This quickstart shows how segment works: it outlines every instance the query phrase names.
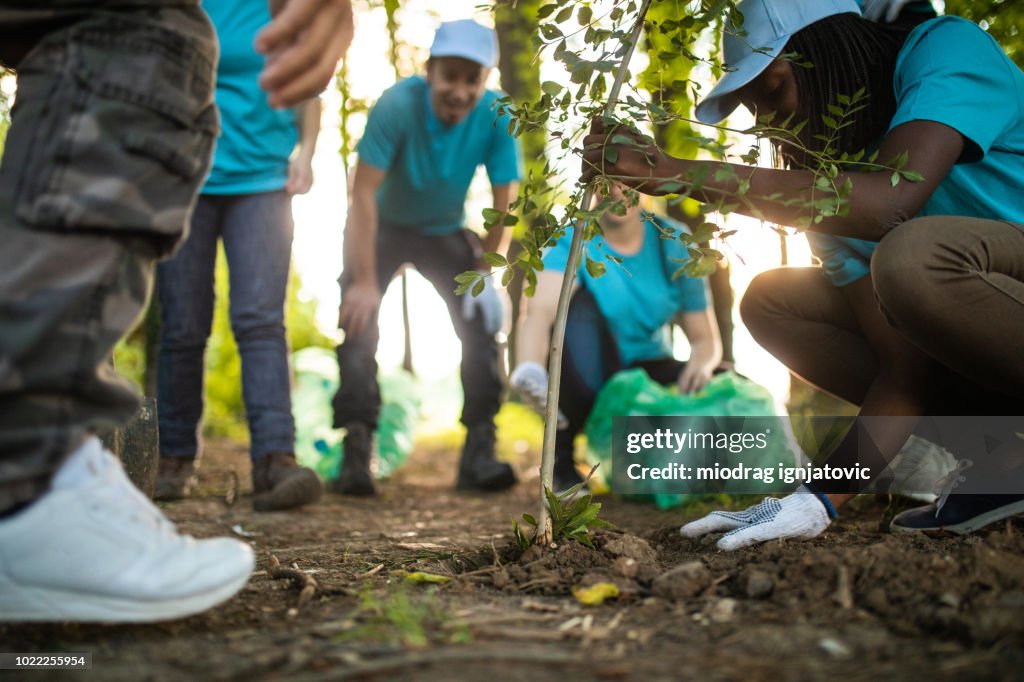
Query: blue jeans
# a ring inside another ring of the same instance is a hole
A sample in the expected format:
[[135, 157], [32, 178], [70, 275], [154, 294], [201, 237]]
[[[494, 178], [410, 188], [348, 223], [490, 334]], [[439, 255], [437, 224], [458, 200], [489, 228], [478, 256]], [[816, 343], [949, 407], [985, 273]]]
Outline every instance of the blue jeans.
[[201, 195], [192, 218], [191, 231], [181, 250], [173, 258], [157, 265], [157, 282], [162, 321], [158, 373], [158, 414], [161, 455], [176, 457], [195, 457], [198, 450], [198, 430], [203, 410], [204, 353], [211, 330], [214, 307], [214, 273], [218, 239], [223, 239], [230, 275], [230, 320], [241, 358], [243, 395], [251, 437], [251, 455], [254, 461], [271, 452], [293, 452], [295, 431], [290, 398], [290, 375], [284, 321], [284, 309], [293, 235], [290, 196], [283, 191], [225, 196]]

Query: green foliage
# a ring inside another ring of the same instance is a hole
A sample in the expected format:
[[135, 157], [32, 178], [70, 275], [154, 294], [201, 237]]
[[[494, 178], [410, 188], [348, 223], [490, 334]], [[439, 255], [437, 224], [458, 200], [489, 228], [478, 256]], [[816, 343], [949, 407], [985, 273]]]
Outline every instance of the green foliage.
[[402, 580], [393, 588], [382, 594], [373, 591], [369, 585], [360, 593], [360, 602], [354, 614], [358, 626], [344, 633], [338, 639], [342, 641], [375, 641], [385, 643], [401, 642], [407, 648], [424, 648], [434, 644], [460, 644], [468, 642], [471, 638], [468, 627], [459, 621], [456, 615], [448, 610], [437, 596], [436, 587], [415, 593]]
[[[550, 488], [545, 488], [545, 497], [552, 524], [552, 540], [556, 542], [570, 540], [578, 542], [588, 547], [593, 547], [590, 535], [592, 528], [611, 527], [610, 523], [598, 517], [602, 505], [593, 501], [592, 494], [579, 494], [596, 470], [596, 465], [591, 470], [584, 482], [576, 485], [559, 495], [555, 495]], [[537, 521], [531, 514], [522, 514], [523, 526], [513, 519], [513, 532], [515, 540], [520, 549], [525, 550], [537, 542], [540, 529]], [[526, 531], [525, 524], [532, 527], [533, 531]]]

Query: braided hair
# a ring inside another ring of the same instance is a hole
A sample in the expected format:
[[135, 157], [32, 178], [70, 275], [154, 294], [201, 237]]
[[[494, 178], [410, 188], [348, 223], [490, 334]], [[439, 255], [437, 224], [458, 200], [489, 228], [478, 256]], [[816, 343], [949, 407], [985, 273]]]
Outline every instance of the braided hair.
[[[782, 52], [797, 54], [792, 63], [799, 105], [797, 121], [807, 120], [806, 126], [799, 136], [801, 143], [812, 152], [825, 152], [826, 142], [817, 136], [835, 136], [834, 151], [852, 153], [865, 149], [878, 141], [886, 131], [896, 109], [893, 81], [896, 59], [909, 33], [907, 28], [894, 28], [877, 24], [852, 13], [829, 16], [806, 27], [793, 35]], [[840, 105], [838, 95], [852, 96], [863, 88], [866, 94], [865, 107], [850, 117], [851, 124], [833, 132], [826, 125], [822, 116], [836, 117], [829, 112], [828, 105]], [[805, 167], [810, 161], [807, 153], [791, 144], [776, 142], [776, 150], [785, 167]]]

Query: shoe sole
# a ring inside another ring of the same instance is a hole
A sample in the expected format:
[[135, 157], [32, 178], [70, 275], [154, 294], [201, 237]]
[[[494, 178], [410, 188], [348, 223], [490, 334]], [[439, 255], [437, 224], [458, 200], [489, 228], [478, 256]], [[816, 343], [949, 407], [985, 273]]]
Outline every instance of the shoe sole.
[[[199, 594], [160, 601], [147, 601], [19, 585], [5, 581], [0, 584], [0, 622], [82, 622], [105, 623], [146, 623], [179, 619], [203, 612], [229, 599], [245, 586], [251, 575], [251, 564], [244, 574], [223, 585]], [[5, 597], [5, 594], [16, 596], [16, 600]]]
[[896, 525], [894, 520], [889, 527], [891, 531], [901, 533], [916, 533], [949, 532], [961, 535], [969, 534], [998, 521], [1024, 513], [1024, 499], [976, 516], [962, 523], [934, 528], [912, 528]]
[[321, 498], [323, 491], [323, 486], [316, 474], [309, 469], [299, 474], [283, 481], [276, 487], [269, 491], [255, 495], [253, 499], [253, 510], [258, 511], [281, 511], [288, 510], [316, 502]]

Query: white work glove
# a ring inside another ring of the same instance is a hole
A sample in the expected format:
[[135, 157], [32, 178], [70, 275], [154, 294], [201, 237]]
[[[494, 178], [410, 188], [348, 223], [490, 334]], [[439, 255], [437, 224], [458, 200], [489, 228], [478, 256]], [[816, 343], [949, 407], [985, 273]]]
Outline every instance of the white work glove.
[[484, 288], [479, 295], [474, 297], [470, 290], [462, 295], [462, 315], [465, 320], [473, 320], [479, 310], [482, 317], [485, 331], [489, 334], [496, 334], [501, 328], [503, 320], [503, 307], [498, 293], [493, 286], [491, 275], [484, 278]]
[[[543, 417], [546, 412], [548, 384], [548, 373], [543, 367], [534, 362], [522, 362], [514, 369], [510, 377], [510, 384], [520, 397], [534, 410]], [[557, 428], [560, 430], [568, 427], [568, 420], [559, 409], [557, 420]]]
[[917, 0], [864, 0], [863, 4], [862, 13], [865, 18], [875, 22], [879, 22], [884, 18], [885, 23], [892, 23], [897, 20], [904, 8]]
[[784, 538], [811, 539], [822, 533], [831, 523], [830, 515], [821, 500], [803, 485], [795, 492], [782, 499], [768, 498], [741, 512], [713, 512], [682, 527], [679, 532], [687, 538], [695, 538], [709, 533], [727, 531], [717, 544], [718, 549], [729, 551], [769, 540]]

